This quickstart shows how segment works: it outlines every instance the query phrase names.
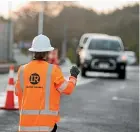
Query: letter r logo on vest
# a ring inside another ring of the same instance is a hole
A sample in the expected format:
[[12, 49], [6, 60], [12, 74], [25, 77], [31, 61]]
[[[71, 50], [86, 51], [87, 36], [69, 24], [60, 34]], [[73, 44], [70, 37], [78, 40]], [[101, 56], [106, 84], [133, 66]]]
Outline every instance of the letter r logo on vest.
[[38, 84], [40, 81], [40, 77], [37, 73], [33, 73], [33, 75], [32, 73], [29, 79], [30, 83], [33, 84]]

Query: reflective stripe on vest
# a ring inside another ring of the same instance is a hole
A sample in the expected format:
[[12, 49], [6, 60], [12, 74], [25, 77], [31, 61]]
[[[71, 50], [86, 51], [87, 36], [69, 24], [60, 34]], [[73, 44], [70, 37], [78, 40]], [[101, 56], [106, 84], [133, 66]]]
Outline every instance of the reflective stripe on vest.
[[76, 80], [71, 78], [69, 81], [66, 81], [63, 83], [61, 85], [57, 90], [60, 92], [62, 92], [66, 89], [69, 82], [75, 83], [73, 84], [76, 85]]
[[[45, 86], [46, 90], [45, 101], [46, 102], [45, 105], [45, 110], [23, 110], [22, 108], [21, 113], [21, 114], [34, 115], [38, 115], [38, 114], [42, 115], [46, 114], [44, 115], [52, 115], [57, 116], [59, 112], [57, 111], [53, 111], [49, 109], [50, 103], [50, 90], [51, 86], [50, 88], [51, 84], [51, 75], [53, 67], [53, 66], [52, 64], [48, 64], [48, 68], [46, 76], [46, 88]], [[22, 66], [20, 72], [20, 82], [21, 82], [20, 84], [23, 89], [25, 87], [23, 87], [24, 85], [24, 78], [23, 80], [24, 76], [23, 77], [24, 70], [24, 66]]]
[[59, 92], [63, 92], [67, 87], [68, 83], [67, 81], [64, 81], [58, 89]]
[[19, 76], [20, 83], [20, 87], [21, 87], [23, 93], [24, 83], [24, 73], [23, 75], [25, 65], [23, 66], [21, 66]]
[[29, 132], [29, 131], [33, 132], [33, 131], [37, 132], [41, 131], [45, 132], [48, 131], [49, 132], [53, 130], [53, 128], [52, 127], [40, 126], [42, 127], [34, 126], [31, 127], [29, 126], [24, 127], [26, 126], [20, 126], [20, 131], [25, 131]]
[[45, 114], [50, 115], [56, 115], [57, 116], [59, 112], [58, 111], [44, 110], [38, 111], [40, 110], [21, 110], [21, 114], [31, 115], [35, 115], [42, 114], [42, 115], [44, 114], [47, 115]]
[[77, 80], [76, 80], [72, 78], [68, 81], [74, 83], [76, 85]]

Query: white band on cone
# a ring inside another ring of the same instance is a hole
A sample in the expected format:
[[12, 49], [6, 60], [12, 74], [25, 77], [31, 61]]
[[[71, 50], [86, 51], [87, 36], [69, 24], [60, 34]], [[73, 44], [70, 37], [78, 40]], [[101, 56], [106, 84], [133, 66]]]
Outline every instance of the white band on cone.
[[15, 71], [11, 70], [9, 72], [9, 78], [14, 78], [14, 72]]
[[7, 87], [7, 91], [14, 91], [14, 86], [12, 85], [8, 85]]

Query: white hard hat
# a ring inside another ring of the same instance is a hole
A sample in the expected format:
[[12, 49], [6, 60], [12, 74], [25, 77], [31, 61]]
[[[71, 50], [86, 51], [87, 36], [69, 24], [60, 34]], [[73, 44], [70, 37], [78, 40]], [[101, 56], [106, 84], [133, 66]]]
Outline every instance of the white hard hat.
[[32, 47], [28, 49], [30, 50], [28, 51], [37, 52], [42, 52], [51, 51], [55, 49], [51, 46], [49, 38], [46, 36], [41, 34], [37, 36], [33, 39], [32, 43]]

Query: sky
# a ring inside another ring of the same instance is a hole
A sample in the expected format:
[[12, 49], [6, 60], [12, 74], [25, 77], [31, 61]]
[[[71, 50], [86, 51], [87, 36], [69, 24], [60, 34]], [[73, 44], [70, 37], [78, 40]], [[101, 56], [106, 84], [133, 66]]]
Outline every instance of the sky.
[[[82, 6], [86, 8], [91, 8], [98, 12], [107, 12], [113, 10], [117, 8], [120, 8], [125, 5], [132, 4], [139, 1], [140, 0], [79, 0], [77, 3]], [[30, 1], [28, 0], [10, 0], [12, 1], [6, 0], [0, 0], [0, 15], [3, 14], [1, 15], [7, 16], [8, 14], [8, 10], [9, 6], [12, 10], [13, 11], [14, 11], [19, 8], [26, 4], [28, 4], [26, 3]]]
[[83, 6], [90, 8], [93, 8], [95, 11], [100, 12], [106, 12], [111, 11], [117, 8], [122, 8], [124, 6], [129, 4], [130, 5], [135, 4], [133, 3], [140, 1], [138, 0], [82, 0], [78, 2]]

